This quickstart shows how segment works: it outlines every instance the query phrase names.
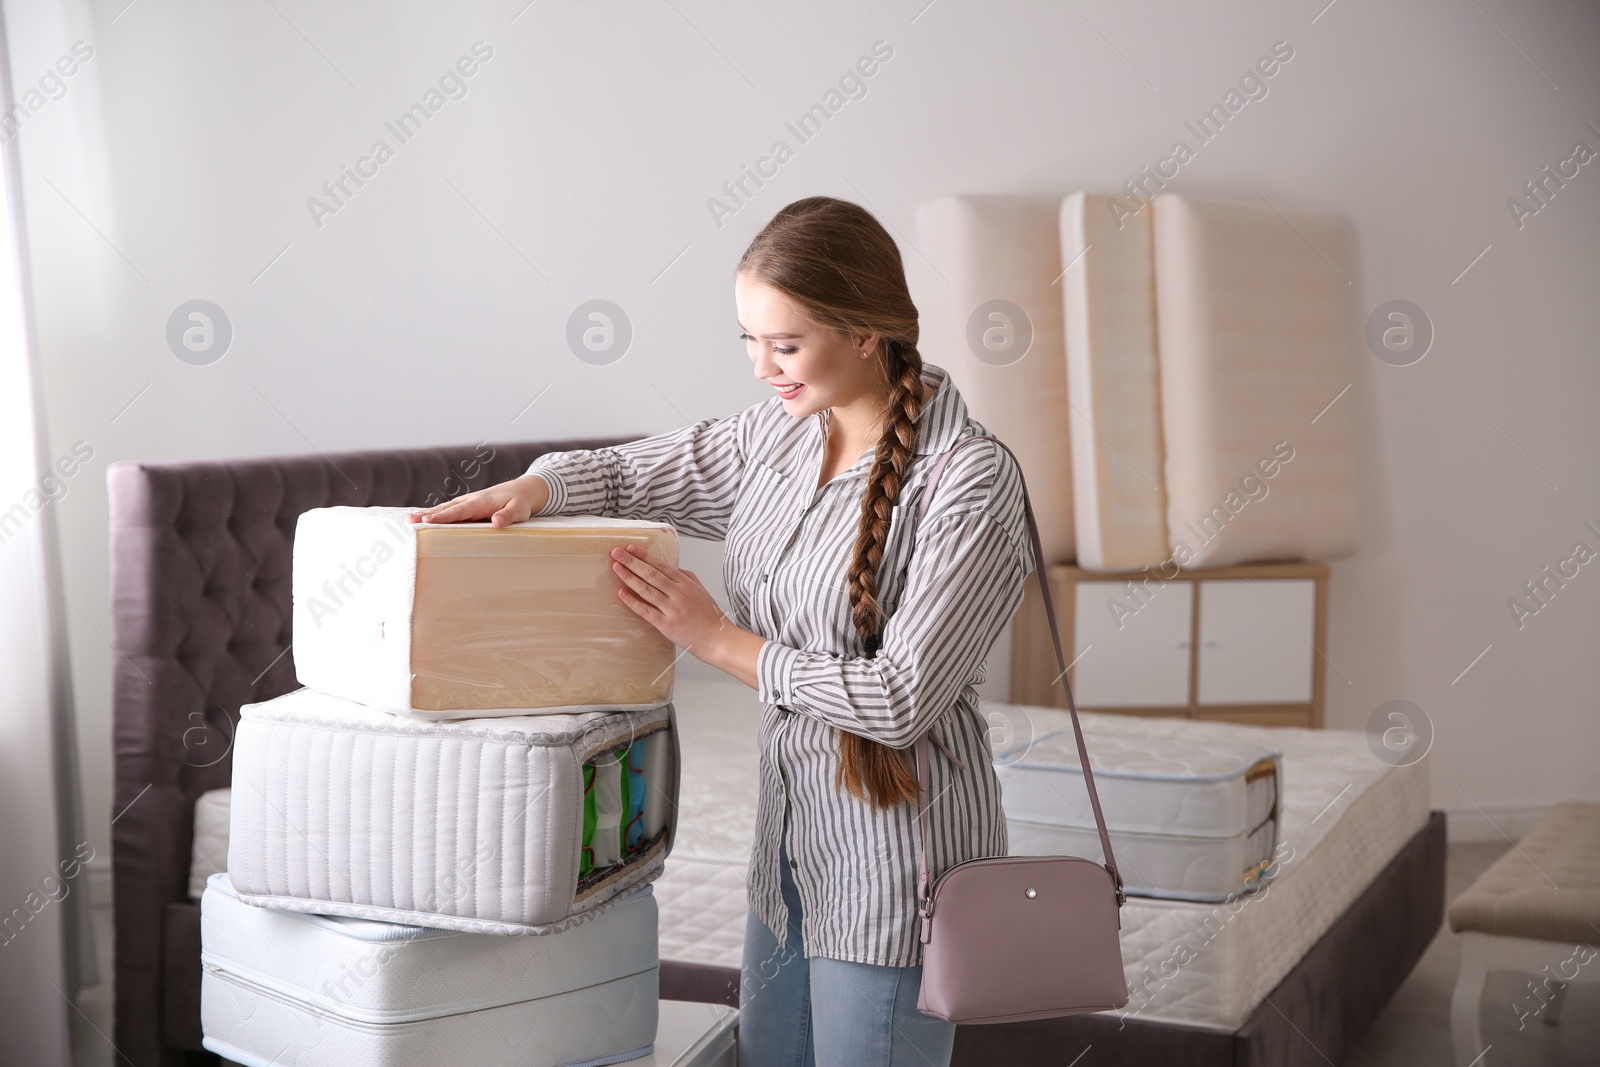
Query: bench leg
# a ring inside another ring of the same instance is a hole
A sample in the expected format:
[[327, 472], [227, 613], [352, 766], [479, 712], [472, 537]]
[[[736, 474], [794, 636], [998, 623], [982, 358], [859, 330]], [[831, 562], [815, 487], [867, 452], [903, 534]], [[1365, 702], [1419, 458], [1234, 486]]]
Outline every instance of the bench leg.
[[1488, 947], [1486, 935], [1466, 931], [1462, 936], [1462, 957], [1451, 1005], [1451, 1027], [1456, 1067], [1469, 1067], [1481, 1057], [1483, 1049], [1480, 1015], [1481, 996], [1486, 982]]

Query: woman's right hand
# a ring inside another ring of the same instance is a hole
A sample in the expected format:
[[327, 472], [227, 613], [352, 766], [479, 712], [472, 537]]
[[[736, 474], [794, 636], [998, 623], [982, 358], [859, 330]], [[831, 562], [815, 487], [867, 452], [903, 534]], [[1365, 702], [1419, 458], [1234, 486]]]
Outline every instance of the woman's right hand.
[[549, 485], [543, 478], [534, 473], [474, 492], [465, 494], [445, 503], [410, 514], [408, 519], [414, 523], [443, 523], [490, 520], [494, 526], [499, 527], [526, 520], [545, 506], [549, 498]]

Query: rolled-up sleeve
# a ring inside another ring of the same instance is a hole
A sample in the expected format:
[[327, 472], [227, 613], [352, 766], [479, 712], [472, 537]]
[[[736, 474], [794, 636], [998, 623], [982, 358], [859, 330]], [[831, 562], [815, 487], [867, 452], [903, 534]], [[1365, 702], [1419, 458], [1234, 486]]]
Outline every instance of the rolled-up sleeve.
[[999, 634], [1021, 602], [1024, 582], [1033, 567], [1012, 533], [986, 509], [973, 509], [930, 517], [918, 533], [904, 589], [881, 634], [882, 645], [873, 658], [804, 651], [768, 640], [757, 656], [758, 695], [763, 702], [777, 704], [896, 748], [905, 748], [954, 704], [962, 689], [973, 680]]
[[549, 486], [549, 501], [536, 515], [572, 514], [669, 521], [684, 534], [711, 539], [725, 538], [744, 470], [743, 411], [720, 418], [703, 420], [674, 431], [600, 449], [551, 452], [537, 458], [526, 473], [540, 476]]

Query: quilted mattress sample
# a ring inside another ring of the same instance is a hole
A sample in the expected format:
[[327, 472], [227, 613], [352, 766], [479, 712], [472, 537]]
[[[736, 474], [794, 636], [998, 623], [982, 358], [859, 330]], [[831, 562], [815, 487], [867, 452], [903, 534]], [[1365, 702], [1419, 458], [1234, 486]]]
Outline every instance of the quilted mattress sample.
[[641, 886], [561, 932], [541, 937], [509, 938], [350, 918], [321, 916], [252, 906], [241, 900], [224, 873], [210, 878], [201, 901], [202, 955], [201, 1014], [205, 1048], [248, 1067], [276, 1064], [360, 1064], [369, 1067], [435, 1067], [448, 1063], [538, 1067], [615, 1063], [650, 1053], [658, 1024], [657, 908], [649, 886]]
[[292, 567], [294, 658], [298, 680], [308, 687], [393, 712], [440, 719], [595, 709], [641, 710], [668, 701], [672, 694], [674, 645], [620, 600], [609, 552], [630, 544], [676, 565], [677, 537], [670, 524], [589, 516], [540, 517], [497, 529], [491, 523], [413, 524], [405, 508], [335, 507], [308, 510], [297, 520]]
[[227, 867], [235, 889], [248, 903], [284, 909], [400, 922], [468, 932], [525, 934], [549, 932], [660, 873], [675, 834], [679, 757], [673, 704], [635, 712], [609, 711], [434, 722], [396, 715], [304, 688], [266, 702], [243, 706], [234, 749]]
[[[1085, 741], [1094, 767], [1097, 790], [1127, 894], [1205, 901], [1227, 900], [1255, 886], [1275, 855], [1281, 754], [1277, 749], [1232, 738], [1181, 737], [1150, 729], [1149, 724], [1133, 717], [1102, 716], [1084, 720]], [[1002, 785], [1012, 855], [1078, 855], [1104, 862], [1072, 729], [1051, 732], [996, 754], [996, 772]], [[1017, 718], [1021, 709], [1015, 706], [1001, 712]]]

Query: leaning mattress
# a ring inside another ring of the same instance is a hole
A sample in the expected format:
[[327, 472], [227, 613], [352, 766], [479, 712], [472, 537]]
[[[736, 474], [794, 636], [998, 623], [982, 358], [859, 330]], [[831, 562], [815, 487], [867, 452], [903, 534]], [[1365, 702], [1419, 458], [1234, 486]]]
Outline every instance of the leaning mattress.
[[[1260, 890], [1220, 904], [1132, 897], [1121, 911], [1121, 944], [1131, 1001], [1120, 1015], [1230, 1032], [1235, 1031], [1428, 820], [1429, 788], [1425, 763], [1396, 767], [1376, 759], [1361, 732], [1257, 727], [1083, 712], [1083, 723], [1092, 751], [1104, 730], [1127, 728], [1210, 743], [1227, 740], [1281, 751], [1282, 788], [1273, 874]], [[738, 969], [748, 905], [743, 886], [753, 838], [759, 707], [747, 686], [680, 678], [676, 692], [686, 772], [676, 843], [664, 873], [654, 886], [661, 912], [661, 958]], [[1071, 728], [1066, 711], [985, 701], [980, 706], [988, 722], [1010, 721], [1014, 736], [1039, 736]]]
[[648, 1054], [655, 1039], [658, 1009], [657, 909], [648, 885], [639, 887], [556, 935], [512, 938], [254, 907], [241, 901], [224, 873], [211, 877], [201, 900], [202, 956], [201, 1014], [205, 1048], [248, 1067], [272, 1064], [361, 1064], [370, 1067], [425, 1067], [446, 1062], [527, 1067], [563, 1067], [621, 1062]]
[[[1232, 738], [1193, 738], [1153, 732], [1137, 718], [1097, 719], [1093, 738], [1086, 738], [1109, 835], [1128, 895], [1207, 901], [1225, 901], [1253, 887], [1268, 870], [1276, 848], [1281, 753], [1276, 749]], [[995, 754], [1007, 818], [1010, 850], [1013, 855], [1076, 855], [1104, 861], [1072, 729], [1027, 739]]]
[[1161, 429], [1165, 460], [1166, 527], [1175, 561], [1184, 568], [1207, 568], [1263, 559], [1337, 559], [1355, 551], [1359, 529], [1353, 399], [1345, 395], [1354, 375], [1359, 326], [1355, 236], [1348, 220], [1334, 213], [1280, 208], [1266, 201], [1236, 202], [1164, 193], [1152, 202]]
[[244, 706], [234, 747], [228, 867], [235, 891], [250, 904], [475, 932], [522, 934], [545, 932], [659, 875], [675, 831], [679, 762], [673, 704], [642, 711], [551, 714], [433, 722], [390, 714], [304, 688], [270, 701]]

